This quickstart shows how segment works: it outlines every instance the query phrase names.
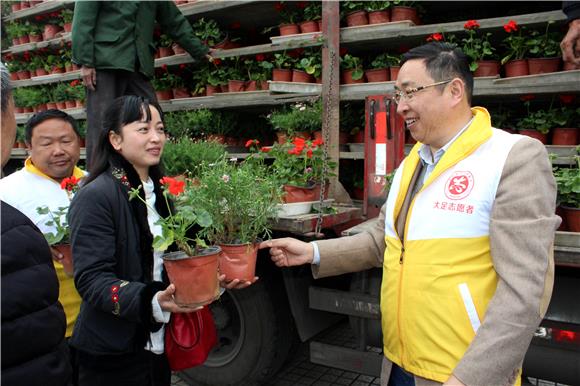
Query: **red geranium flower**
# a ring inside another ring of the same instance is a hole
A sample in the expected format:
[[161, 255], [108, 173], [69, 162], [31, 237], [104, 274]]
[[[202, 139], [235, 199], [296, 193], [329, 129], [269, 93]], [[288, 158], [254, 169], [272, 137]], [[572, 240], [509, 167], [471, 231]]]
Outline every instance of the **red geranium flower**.
[[523, 101], [526, 102], [526, 101], [530, 101], [534, 99], [535, 99], [535, 95], [531, 94], [526, 94], [528, 95], [523, 95], [519, 98]]
[[312, 146], [317, 147], [323, 145], [324, 141], [321, 139], [316, 139], [312, 142]]
[[480, 27], [479, 23], [475, 20], [468, 20], [464, 25], [464, 29], [471, 30], [471, 29], [475, 29]]
[[306, 143], [306, 141], [304, 138], [300, 137], [295, 137], [292, 142], [296, 147], [304, 147]]
[[504, 30], [509, 33], [514, 32], [518, 30], [518, 26], [516, 22], [513, 20], [509, 20], [509, 22], [503, 26]]
[[430, 35], [426, 38], [426, 41], [430, 42], [431, 41], [442, 41], [444, 40], [444, 36], [440, 33], [434, 33]]
[[256, 58], [256, 61], [261, 62], [265, 60], [265, 55], [263, 54], [257, 54], [255, 58]]
[[74, 80], [70, 83], [71, 88], [72, 87], [75, 87], [79, 85], [80, 84], [80, 80], [76, 79]]
[[165, 64], [164, 63], [161, 67], [163, 71], [167, 71], [167, 65]]
[[306, 154], [308, 158], [312, 158], [313, 154], [313, 150], [312, 149], [308, 149], [306, 153]]
[[188, 67], [184, 64], [180, 64], [179, 67], [181, 69], [185, 69]]
[[267, 146], [263, 147], [260, 150], [260, 152], [266, 153], [270, 152], [271, 148], [272, 147], [265, 147]]
[[565, 94], [559, 96], [560, 101], [564, 104], [571, 104], [575, 99], [575, 95], [573, 94]]
[[217, 58], [216, 58], [214, 59], [213, 60], [213, 64], [217, 66], [221, 64], [221, 59]]
[[274, 5], [274, 7], [278, 12], [282, 11], [285, 7], [284, 3], [278, 2]]
[[76, 178], [75, 176], [71, 176], [71, 177], [64, 178], [61, 182], [60, 187], [61, 185], [61, 189], [66, 190], [69, 192], [75, 192], [78, 190], [78, 186], [80, 179]]
[[183, 193], [185, 186], [185, 181], [176, 179], [176, 178], [167, 177], [163, 177], [160, 181], [160, 183], [164, 185], [171, 195], [177, 196], [182, 193]]
[[251, 139], [249, 140], [245, 143], [245, 147], [248, 148], [253, 145], [255, 144], [256, 146], [260, 144], [259, 140], [255, 139]]

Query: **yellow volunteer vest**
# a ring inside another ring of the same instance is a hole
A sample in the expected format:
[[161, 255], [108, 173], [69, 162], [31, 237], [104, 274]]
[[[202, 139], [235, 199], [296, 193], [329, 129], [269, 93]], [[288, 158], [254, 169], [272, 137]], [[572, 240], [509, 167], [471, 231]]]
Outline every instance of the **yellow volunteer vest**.
[[488, 111], [475, 106], [473, 122], [447, 150], [410, 204], [404, 235], [397, 235], [395, 228], [396, 219], [399, 214], [414, 171], [420, 161], [417, 151], [422, 144], [417, 143], [397, 171], [387, 200], [385, 226], [386, 249], [384, 257], [381, 304], [384, 352], [389, 359], [413, 374], [440, 382], [446, 381], [470, 344], [484, 316], [489, 302], [495, 292], [497, 280], [490, 253], [489, 225], [494, 199], [505, 161], [513, 145], [520, 137], [492, 128]]

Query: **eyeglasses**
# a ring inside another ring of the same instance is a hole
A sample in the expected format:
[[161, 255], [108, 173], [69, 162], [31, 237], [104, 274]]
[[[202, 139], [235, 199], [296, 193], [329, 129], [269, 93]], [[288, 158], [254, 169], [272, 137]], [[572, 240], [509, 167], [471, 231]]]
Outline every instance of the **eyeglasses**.
[[414, 88], [410, 88], [405, 90], [395, 90], [393, 100], [394, 98], [395, 103], [399, 104], [402, 98], [404, 98], [408, 100], [412, 99], [414, 94], [420, 91], [428, 88], [446, 84], [452, 81], [453, 79], [442, 81], [427, 85]]

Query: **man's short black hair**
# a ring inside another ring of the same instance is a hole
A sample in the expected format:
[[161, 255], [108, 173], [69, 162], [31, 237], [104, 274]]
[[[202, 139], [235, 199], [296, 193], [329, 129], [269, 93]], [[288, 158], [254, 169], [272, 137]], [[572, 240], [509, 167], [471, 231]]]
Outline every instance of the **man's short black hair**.
[[76, 120], [71, 116], [65, 112], [57, 109], [50, 109], [45, 111], [39, 112], [35, 114], [30, 118], [26, 124], [25, 131], [25, 139], [27, 143], [31, 143], [32, 134], [34, 128], [43, 122], [50, 119], [59, 119], [64, 121], [70, 124], [78, 137], [80, 138], [80, 136], [77, 125]]
[[403, 54], [401, 62], [401, 67], [406, 61], [418, 59], [424, 61], [428, 74], [437, 82], [455, 78], [459, 78], [464, 81], [468, 103], [471, 105], [473, 90], [473, 75], [469, 68], [469, 62], [467, 56], [458, 48], [452, 44], [439, 42], [432, 42], [427, 44], [416, 47]]

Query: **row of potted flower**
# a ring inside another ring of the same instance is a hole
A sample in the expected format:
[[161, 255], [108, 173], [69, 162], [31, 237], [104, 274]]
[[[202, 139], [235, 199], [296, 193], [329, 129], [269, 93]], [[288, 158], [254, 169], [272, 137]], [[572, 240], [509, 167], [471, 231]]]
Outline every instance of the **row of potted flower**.
[[15, 111], [17, 114], [22, 113], [29, 113], [47, 110], [48, 109], [60, 109], [62, 110], [80, 108], [84, 108], [85, 93], [85, 89], [80, 80], [74, 80], [69, 83], [64, 82], [53, 85], [19, 88], [14, 90]]
[[10, 7], [10, 9], [12, 13], [17, 12], [31, 8], [32, 8], [44, 2], [44, 0], [31, 0], [27, 1], [6, 1], [2, 3], [6, 3], [6, 6]]
[[53, 49], [43, 48], [36, 51], [25, 51], [21, 54], [16, 55], [8, 53], [4, 55], [4, 59], [11, 73], [11, 80], [26, 80], [35, 77], [43, 76], [51, 74], [62, 74], [68, 72], [78, 71], [80, 68], [72, 62], [72, 54], [69, 43], [59, 49]]
[[50, 40], [56, 38], [59, 34], [71, 32], [72, 28], [73, 10], [66, 8], [59, 11], [55, 11], [35, 16], [32, 20], [20, 21], [13, 21], [5, 23], [5, 30], [13, 46], [24, 44], [40, 42], [46, 40]]

